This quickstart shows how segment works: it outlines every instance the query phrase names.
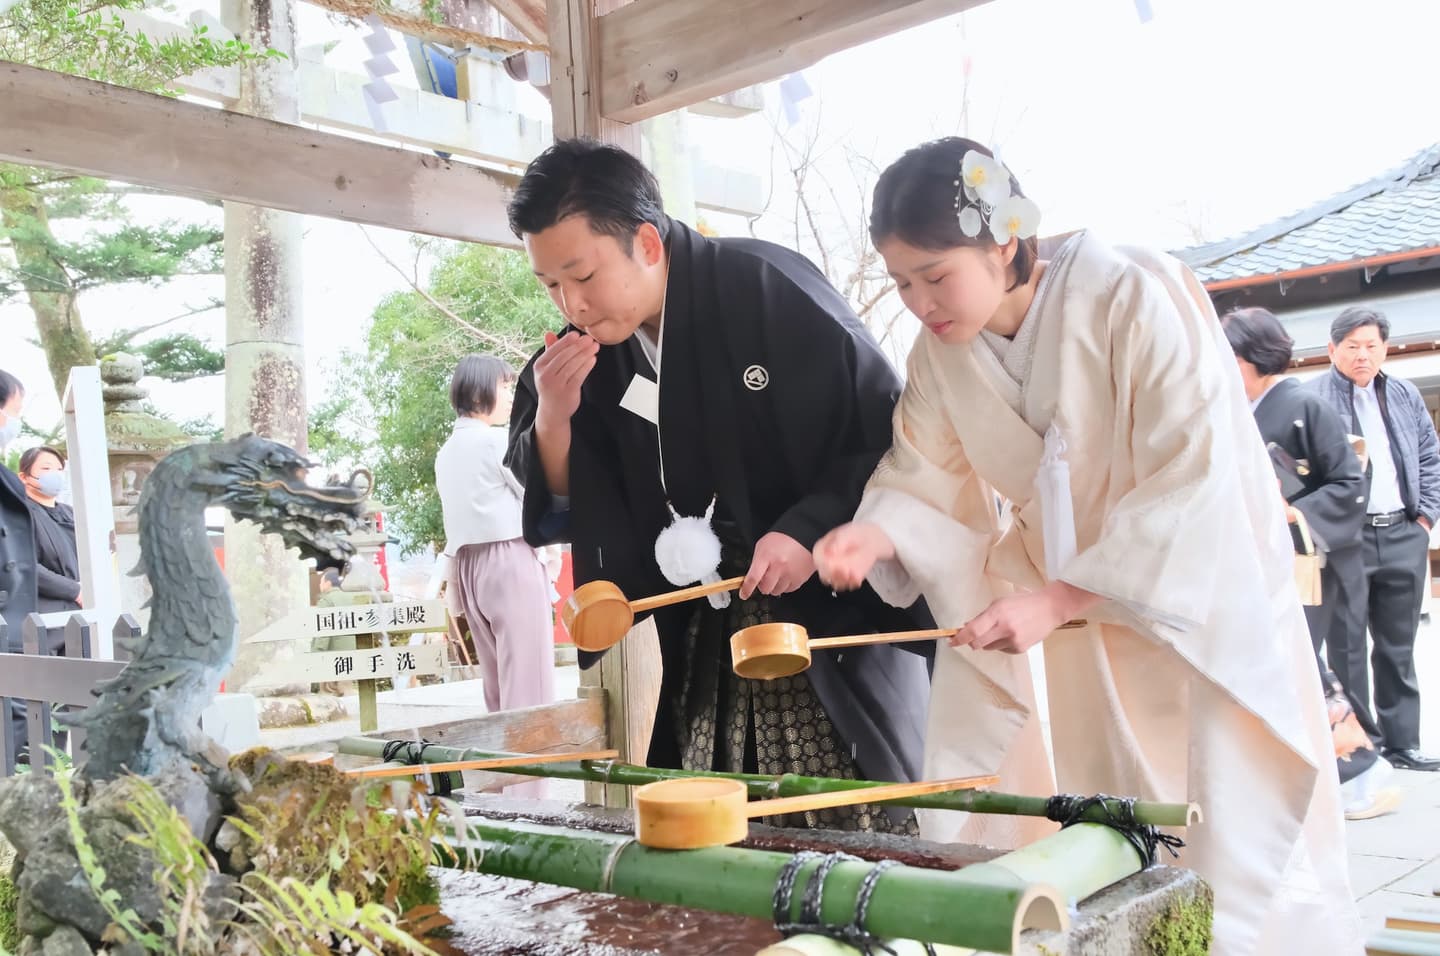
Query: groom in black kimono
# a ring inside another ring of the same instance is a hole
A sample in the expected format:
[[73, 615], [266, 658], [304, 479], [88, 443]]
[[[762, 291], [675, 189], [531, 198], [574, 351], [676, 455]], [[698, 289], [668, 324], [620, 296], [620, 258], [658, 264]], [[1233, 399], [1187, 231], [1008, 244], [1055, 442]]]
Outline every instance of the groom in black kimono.
[[[891, 440], [891, 415], [901, 387], [897, 376], [847, 304], [807, 258], [758, 239], [709, 239], [665, 215], [655, 178], [628, 152], [582, 139], [558, 142], [530, 164], [509, 208], [511, 228], [524, 243], [536, 274], [570, 324], [530, 361], [516, 386], [507, 462], [525, 487], [524, 532], [531, 545], [571, 541], [576, 585], [598, 579], [615, 582], [631, 598], [672, 590], [655, 562], [655, 540], [676, 516], [704, 516], [713, 505], [713, 527], [723, 546], [721, 577], [747, 576], [727, 609], [696, 600], [655, 613], [664, 671], [648, 762], [654, 766], [897, 780], [920, 777], [929, 686], [924, 645], [880, 645], [817, 653], [808, 672], [767, 682], [737, 678], [731, 671], [728, 638], [741, 627], [772, 620], [799, 623], [813, 636], [931, 627], [924, 605], [905, 611], [885, 605], [869, 588], [836, 597], [816, 579], [809, 549], [820, 536], [853, 516], [866, 480]], [[788, 825], [914, 830], [910, 812], [860, 806], [802, 815]], [[599, 655], [580, 653], [581, 667], [593, 666]]]

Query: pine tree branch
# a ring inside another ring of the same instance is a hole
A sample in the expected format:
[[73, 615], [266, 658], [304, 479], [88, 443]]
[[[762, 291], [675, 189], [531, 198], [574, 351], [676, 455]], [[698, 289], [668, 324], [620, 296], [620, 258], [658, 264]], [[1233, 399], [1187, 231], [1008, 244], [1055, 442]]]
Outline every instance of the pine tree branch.
[[212, 298], [207, 304], [196, 306], [188, 306], [185, 311], [162, 320], [116, 333], [108, 343], [117, 348], [123, 348], [140, 336], [180, 320], [222, 308], [226, 305], [223, 300]]

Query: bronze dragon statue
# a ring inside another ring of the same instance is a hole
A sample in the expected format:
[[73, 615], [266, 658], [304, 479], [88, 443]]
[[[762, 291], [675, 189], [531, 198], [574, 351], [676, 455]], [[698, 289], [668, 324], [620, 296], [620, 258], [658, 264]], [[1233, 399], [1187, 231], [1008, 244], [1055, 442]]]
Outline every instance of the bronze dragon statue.
[[139, 504], [141, 564], [133, 573], [148, 575], [152, 590], [150, 626], [131, 649], [134, 658], [117, 677], [96, 689], [98, 702], [73, 720], [86, 729], [85, 758], [79, 772], [89, 780], [108, 780], [127, 772], [148, 776], [181, 763], [200, 764], [222, 788], [235, 787], [224, 768], [224, 754], [201, 732], [199, 719], [233, 663], [237, 652], [237, 616], [228, 585], [210, 547], [204, 509], [219, 505], [239, 519], [252, 521], [299, 550], [302, 558], [344, 559], [354, 550], [342, 535], [358, 527], [368, 486], [309, 487], [304, 480], [309, 463], [290, 447], [251, 435], [220, 443], [192, 445], [170, 454], [158, 464], [144, 486]]

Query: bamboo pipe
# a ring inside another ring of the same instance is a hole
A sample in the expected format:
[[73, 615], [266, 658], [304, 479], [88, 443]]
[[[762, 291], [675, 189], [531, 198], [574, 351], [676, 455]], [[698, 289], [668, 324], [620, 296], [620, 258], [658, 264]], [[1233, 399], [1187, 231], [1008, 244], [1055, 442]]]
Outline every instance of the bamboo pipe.
[[1393, 911], [1387, 914], [1384, 926], [1388, 929], [1431, 933], [1436, 935], [1436, 940], [1440, 942], [1440, 905], [1435, 906], [1409, 906], [1397, 911]]
[[[759, 799], [838, 790], [868, 789], [886, 785], [876, 781], [815, 777], [792, 774], [768, 775], [653, 768], [611, 761], [508, 767], [506, 773], [637, 787], [667, 779], [705, 778], [738, 780], [745, 783], [750, 798]], [[891, 802], [895, 805], [929, 809], [1042, 817], [1046, 816], [1047, 797], [998, 793], [984, 789], [918, 796]], [[1183, 828], [1200, 822], [1203, 816], [1196, 804], [1145, 802], [1134, 803], [1136, 822], [1149, 825]], [[338, 742], [339, 753], [380, 758], [390, 741], [367, 737], [347, 737]], [[441, 759], [482, 759], [507, 756], [497, 752], [426, 745], [425, 752]], [[1105, 804], [1088, 809], [1083, 819], [1103, 824], [1121, 801], [1108, 797]]]
[[393, 763], [348, 770], [346, 775], [363, 778], [378, 778], [472, 770], [498, 770], [520, 765], [539, 765], [572, 761], [608, 760], [618, 757], [618, 750], [598, 750], [597, 751], [551, 754], [517, 754], [505, 757], [492, 757], [441, 762], [397, 765]]
[[645, 846], [682, 851], [742, 842], [748, 836], [748, 818], [793, 813], [928, 794], [986, 787], [998, 782], [998, 776], [981, 776], [955, 779], [892, 784], [866, 790], [836, 791], [748, 802], [746, 785], [742, 781], [707, 778], [693, 778], [659, 781], [639, 788], [634, 794], [636, 838]]
[[608, 581], [591, 581], [574, 590], [561, 606], [561, 618], [574, 644], [581, 650], [596, 652], [605, 650], [619, 642], [632, 627], [636, 614], [738, 588], [744, 582], [742, 576], [667, 592], [633, 601], [628, 600], [618, 586]]
[[[730, 638], [733, 671], [744, 678], [767, 680], [791, 676], [807, 669], [811, 665], [811, 651], [866, 645], [952, 638], [960, 629], [952, 628], [852, 635], [811, 639], [803, 626], [791, 623], [774, 622], [750, 626], [737, 632]], [[1058, 630], [1082, 628], [1088, 625], [1085, 620], [1072, 620], [1059, 626]]]
[[1430, 932], [1397, 930], [1385, 928], [1367, 938], [1365, 951], [1368, 956], [1440, 956], [1440, 936]]
[[[682, 851], [652, 849], [624, 834], [569, 829], [517, 821], [501, 823], [470, 816], [463, 833], [435, 846], [441, 865], [469, 867], [490, 874], [770, 920], [774, 887], [791, 854], [726, 846]], [[1067, 930], [1069, 921], [1065, 898], [1084, 898], [1140, 870], [1139, 856], [1119, 831], [1099, 824], [1079, 824], [1060, 833], [1029, 846], [1032, 872], [1043, 872], [1046, 859], [1066, 861], [1057, 882], [1030, 882], [1006, 865], [1011, 854], [953, 872], [897, 865], [885, 871], [875, 883], [867, 915], [866, 928], [883, 938], [903, 938], [1005, 954], [1016, 951], [1022, 929]], [[857, 891], [874, 864], [844, 860], [833, 867], [823, 885], [820, 918], [830, 925], [846, 925], [854, 919]], [[799, 866], [790, 916], [798, 919], [804, 888], [820, 860]]]

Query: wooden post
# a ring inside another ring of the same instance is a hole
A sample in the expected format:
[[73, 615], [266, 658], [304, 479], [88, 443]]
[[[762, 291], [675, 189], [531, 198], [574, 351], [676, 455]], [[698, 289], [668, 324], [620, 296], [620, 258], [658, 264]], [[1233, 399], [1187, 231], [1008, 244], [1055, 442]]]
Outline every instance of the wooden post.
[[[54, 760], [48, 749], [53, 745], [50, 701], [41, 699], [25, 700], [29, 757], [32, 772], [48, 771], [52, 768]], [[27, 615], [22, 625], [22, 649], [24, 654], [38, 656], [42, 654], [42, 643], [48, 643], [48, 629], [37, 612]]]
[[[302, 279], [302, 219], [295, 214], [227, 202], [224, 210], [226, 303], [225, 436], [230, 439], [249, 432], [287, 444], [304, 453], [307, 447]], [[242, 642], [274, 621], [309, 604], [306, 569], [287, 549], [282, 540], [227, 515], [225, 535], [226, 569], [237, 608]], [[254, 48], [278, 50], [287, 56], [244, 65], [237, 111], [287, 123], [299, 123], [299, 109], [293, 0], [223, 0], [221, 15], [227, 29]], [[226, 685], [241, 691], [262, 664], [262, 654], [243, 642]]]
[[120, 611], [120, 589], [113, 558], [115, 531], [100, 373], [97, 366], [78, 366], [71, 369], [62, 401], [71, 476], [79, 560], [82, 605], [96, 614], [98, 627], [95, 654], [102, 659], [114, 659], [109, 637], [111, 627]]
[[[79, 614], [73, 614], [65, 626], [65, 657], [76, 659], [91, 659], [95, 642], [94, 635], [98, 629]], [[73, 727], [68, 732], [68, 747], [73, 767], [80, 765], [86, 731], [81, 727]]]
[[[548, 0], [551, 61], [551, 101], [556, 139], [585, 135], [618, 146], [640, 156], [639, 127], [601, 119], [599, 111], [599, 64], [596, 17], [624, 5], [627, 0]], [[638, 632], [610, 649], [598, 664], [580, 674], [583, 694], [604, 693], [608, 740], [625, 761], [643, 763], [647, 757], [659, 690], [660, 666], [658, 640], [652, 625], [642, 624]], [[608, 806], [629, 806], [628, 788], [612, 788], [602, 796]], [[586, 798], [594, 800], [601, 796], [590, 787]]]
[[[363, 733], [373, 732], [378, 729], [378, 707], [376, 681], [372, 679], [361, 679], [357, 683], [360, 728]], [[356, 650], [368, 650], [376, 647], [376, 635], [371, 634], [356, 635]]]
[[132, 645], [140, 639], [142, 631], [136, 619], [128, 613], [122, 613], [116, 621], [112, 632], [114, 651], [113, 660], [127, 662], [133, 658]]

